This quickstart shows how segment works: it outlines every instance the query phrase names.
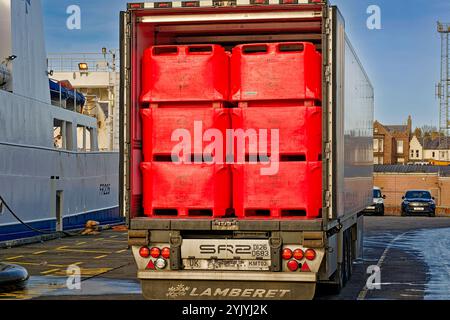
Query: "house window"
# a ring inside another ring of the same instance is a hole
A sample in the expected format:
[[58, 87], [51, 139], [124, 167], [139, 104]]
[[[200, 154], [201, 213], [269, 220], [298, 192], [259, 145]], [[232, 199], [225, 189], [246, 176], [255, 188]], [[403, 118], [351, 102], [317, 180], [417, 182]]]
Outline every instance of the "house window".
[[414, 158], [414, 150], [411, 150], [411, 158]]
[[383, 157], [379, 157], [379, 164], [383, 165], [384, 163], [384, 158]]
[[416, 157], [419, 158], [420, 157], [419, 154], [419, 150], [416, 150]]
[[432, 154], [432, 158], [435, 158], [436, 156], [435, 152], [433, 150]]
[[374, 152], [383, 152], [384, 146], [384, 140], [382, 139], [374, 139]]
[[400, 164], [404, 164], [405, 163], [405, 159], [403, 158], [398, 158], [397, 162]]
[[374, 157], [374, 164], [377, 165], [379, 164], [379, 158], [378, 157]]
[[404, 145], [403, 140], [399, 140], [398, 142], [397, 140], [397, 154], [403, 154], [404, 152]]

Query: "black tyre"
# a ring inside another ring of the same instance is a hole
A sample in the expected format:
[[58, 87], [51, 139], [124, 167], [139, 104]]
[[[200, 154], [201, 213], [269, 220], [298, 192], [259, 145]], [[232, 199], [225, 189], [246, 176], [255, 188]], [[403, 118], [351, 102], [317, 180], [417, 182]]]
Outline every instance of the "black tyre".
[[342, 265], [338, 265], [338, 267], [335, 273], [332, 277], [333, 284], [330, 285], [329, 284], [327, 289], [329, 290], [331, 294], [337, 295], [340, 294], [340, 293], [344, 286], [344, 281], [343, 270]]
[[383, 216], [385, 215], [385, 208], [383, 205], [380, 211], [380, 214], [378, 215]]
[[429, 214], [429, 217], [433, 217], [431, 218], [436, 217], [436, 214], [434, 210], [433, 212]]
[[351, 279], [353, 272], [353, 249], [352, 236], [351, 229], [350, 229], [348, 230], [347, 231], [347, 240], [348, 238], [347, 245], [348, 243], [347, 250], [348, 259], [347, 272], [348, 276], [347, 278], [347, 282]]
[[343, 288], [351, 277], [351, 270], [350, 272], [351, 264], [351, 257], [350, 259], [351, 253], [349, 247], [350, 240], [349, 239], [349, 230], [346, 230], [343, 235], [343, 256], [342, 269], [343, 275], [342, 279], [344, 280], [342, 282]]
[[340, 293], [343, 288], [344, 288], [347, 281], [348, 274], [347, 273], [348, 258], [347, 253], [347, 246], [346, 233], [344, 233], [343, 236], [343, 244], [342, 248], [343, 252], [343, 259], [342, 263], [338, 263], [338, 266], [336, 271], [332, 278], [333, 283], [329, 287], [332, 293], [336, 295]]

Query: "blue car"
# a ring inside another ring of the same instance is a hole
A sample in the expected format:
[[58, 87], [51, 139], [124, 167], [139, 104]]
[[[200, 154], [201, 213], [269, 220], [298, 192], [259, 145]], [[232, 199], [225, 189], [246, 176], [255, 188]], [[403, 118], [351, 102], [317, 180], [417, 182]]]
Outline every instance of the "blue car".
[[426, 215], [431, 217], [435, 217], [436, 207], [435, 199], [429, 191], [421, 190], [410, 190], [412, 191], [407, 191], [404, 197], [401, 198], [403, 199], [402, 206], [402, 216], [415, 215]]

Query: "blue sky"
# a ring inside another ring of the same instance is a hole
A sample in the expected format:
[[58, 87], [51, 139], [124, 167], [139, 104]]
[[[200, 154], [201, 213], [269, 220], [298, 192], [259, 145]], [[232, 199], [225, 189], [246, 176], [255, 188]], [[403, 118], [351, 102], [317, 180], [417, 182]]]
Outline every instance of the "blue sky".
[[[377, 119], [386, 124], [405, 123], [408, 115], [413, 115], [413, 126], [438, 125], [438, 101], [435, 97], [435, 86], [440, 76], [440, 38], [436, 30], [436, 24], [438, 20], [450, 22], [450, 0], [331, 0], [338, 5], [346, 21], [347, 32], [375, 88], [376, 100], [375, 115]], [[74, 52], [100, 52], [102, 47], [118, 48], [118, 31], [119, 11], [126, 8], [127, 0], [42, 0], [44, 10], [47, 51], [51, 53]], [[81, 30], [70, 30], [66, 29], [67, 7], [75, 4], [81, 7]], [[369, 5], [377, 5], [381, 8], [382, 30], [369, 30], [366, 26], [366, 21], [369, 16], [366, 12]]]

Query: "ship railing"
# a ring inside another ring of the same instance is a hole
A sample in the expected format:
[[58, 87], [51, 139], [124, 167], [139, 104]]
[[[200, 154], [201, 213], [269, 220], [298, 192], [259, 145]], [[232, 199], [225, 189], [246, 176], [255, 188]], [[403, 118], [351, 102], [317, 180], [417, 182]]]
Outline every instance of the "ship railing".
[[119, 50], [112, 50], [106, 51], [103, 53], [71, 53], [49, 54], [48, 57], [48, 67], [49, 71], [58, 72], [113, 72], [119, 69]]
[[[76, 99], [78, 91], [75, 89], [73, 89], [74, 97], [74, 99], [64, 99], [63, 97], [62, 90], [63, 86], [59, 84], [59, 90], [54, 90], [50, 89], [51, 95], [51, 101], [52, 105], [65, 109], [79, 113], [83, 113], [83, 107], [85, 107], [81, 104], [78, 104]], [[71, 91], [73, 90], [65, 89]], [[54, 98], [57, 97], [56, 99]]]

